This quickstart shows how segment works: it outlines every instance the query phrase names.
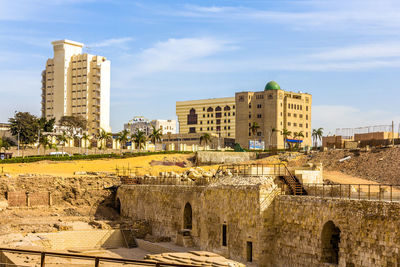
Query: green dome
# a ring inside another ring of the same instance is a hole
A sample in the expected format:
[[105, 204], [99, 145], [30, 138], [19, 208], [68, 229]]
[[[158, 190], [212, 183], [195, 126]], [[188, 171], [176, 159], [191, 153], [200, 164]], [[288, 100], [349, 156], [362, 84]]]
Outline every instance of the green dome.
[[279, 90], [281, 89], [279, 85], [279, 84], [274, 81], [271, 81], [267, 83], [265, 87], [265, 91], [270, 90]]

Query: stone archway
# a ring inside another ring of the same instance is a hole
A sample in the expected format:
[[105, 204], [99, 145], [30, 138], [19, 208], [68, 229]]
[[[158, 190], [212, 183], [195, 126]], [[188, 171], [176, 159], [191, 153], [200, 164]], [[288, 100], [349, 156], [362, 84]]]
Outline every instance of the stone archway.
[[339, 255], [340, 235], [341, 231], [340, 230], [333, 222], [334, 221], [329, 221], [324, 224], [321, 234], [321, 245], [322, 249], [321, 256], [321, 261], [325, 263], [336, 264], [340, 263], [339, 262]]
[[187, 202], [184, 208], [183, 221], [183, 228], [186, 229], [192, 229], [192, 208], [190, 203], [188, 202]]

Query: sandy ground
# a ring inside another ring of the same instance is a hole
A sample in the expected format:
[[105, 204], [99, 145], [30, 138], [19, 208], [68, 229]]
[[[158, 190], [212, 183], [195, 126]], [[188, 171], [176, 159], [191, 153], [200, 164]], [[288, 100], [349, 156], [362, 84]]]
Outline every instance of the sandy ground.
[[[132, 173], [136, 173], [140, 175], [147, 174], [158, 175], [159, 172], [171, 171], [178, 172], [182, 172], [190, 168], [190, 165], [185, 168], [177, 166], [151, 166], [150, 164], [151, 160], [158, 161], [186, 162], [190, 164], [189, 158], [193, 158], [194, 154], [171, 154], [167, 155], [154, 155], [139, 157], [135, 157], [123, 159], [110, 159], [88, 160], [82, 160], [58, 162], [52, 161], [45, 161], [30, 163], [0, 164], [0, 172], [2, 168], [5, 173], [14, 174], [34, 173], [35, 174], [45, 174], [61, 176], [72, 176], [76, 172], [111, 172], [115, 173], [117, 168], [119, 169], [121, 174], [125, 170], [130, 169]], [[204, 169], [217, 168], [217, 166], [204, 166]]]
[[323, 173], [324, 179], [327, 179], [340, 184], [370, 184], [379, 185], [379, 183], [365, 179], [353, 176], [336, 171], [324, 171]]
[[[324, 171], [323, 174], [324, 179], [327, 179], [335, 183], [342, 184], [352, 184], [354, 188], [361, 190], [363, 192], [379, 192], [380, 189], [384, 189], [388, 191], [389, 192], [390, 191], [390, 187], [383, 185], [379, 187], [380, 183], [361, 178], [349, 175], [341, 172], [335, 171]], [[392, 192], [400, 193], [400, 189], [396, 188], [397, 187], [393, 187], [391, 188]], [[359, 188], [356, 186], [360, 184]]]

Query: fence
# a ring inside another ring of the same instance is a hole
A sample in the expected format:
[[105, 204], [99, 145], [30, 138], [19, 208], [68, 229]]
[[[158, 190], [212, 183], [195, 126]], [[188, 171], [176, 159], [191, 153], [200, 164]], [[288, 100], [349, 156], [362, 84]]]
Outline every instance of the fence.
[[351, 137], [355, 134], [361, 134], [377, 132], [391, 132], [393, 131], [397, 133], [400, 132], [400, 124], [396, 125], [395, 123], [392, 128], [392, 125], [380, 125], [368, 126], [352, 128], [337, 128], [334, 135], [341, 136]]
[[162, 177], [155, 176], [151, 177], [121, 177], [121, 184], [126, 185], [173, 185], [196, 186], [203, 186], [207, 185], [211, 182], [212, 178], [209, 178], [203, 177], [191, 179], [192, 178], [176, 177]]
[[249, 176], [290, 176], [292, 175], [285, 164], [281, 163], [271, 164], [259, 164], [253, 163], [255, 164], [238, 164], [224, 165], [220, 165], [217, 171], [217, 174], [229, 171], [232, 175]]
[[[48, 252], [32, 250], [18, 249], [4, 248], [0, 248], [0, 252], [3, 253], [5, 252], [21, 254], [38, 255], [40, 256], [40, 267], [46, 267], [46, 257], [50, 257], [65, 258], [74, 259], [89, 260], [93, 261], [93, 266], [99, 267], [101, 263], [114, 263], [129, 264], [133, 264], [136, 266], [152, 266], [159, 267], [166, 266], [189, 267], [199, 266], [197, 265], [177, 264], [163, 263], [151, 261], [141, 260], [126, 259], [120, 258], [104, 257], [100, 257], [85, 255], [65, 253], [53, 252]], [[3, 266], [3, 263], [0, 263], [0, 266]], [[5, 263], [5, 267], [9, 264]]]
[[[400, 202], [400, 185], [384, 184], [303, 184], [304, 195], [325, 198], [349, 199], [358, 200], [370, 200], [381, 201]], [[283, 194], [290, 194], [289, 190], [287, 185], [284, 185]]]

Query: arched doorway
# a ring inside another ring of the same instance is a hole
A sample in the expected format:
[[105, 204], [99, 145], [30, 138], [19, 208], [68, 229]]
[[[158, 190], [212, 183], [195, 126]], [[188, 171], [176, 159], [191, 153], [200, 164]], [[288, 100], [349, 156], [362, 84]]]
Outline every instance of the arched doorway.
[[119, 215], [120, 213], [121, 215], [121, 203], [119, 198], [116, 199], [115, 208]]
[[192, 229], [192, 208], [190, 204], [191, 203], [186, 203], [185, 208], [184, 206], [184, 210], [183, 221], [184, 229]]
[[329, 221], [324, 224], [321, 235], [322, 249], [321, 257], [321, 261], [326, 263], [337, 264], [339, 263], [339, 253], [340, 235], [341, 231], [340, 230], [332, 221]]

